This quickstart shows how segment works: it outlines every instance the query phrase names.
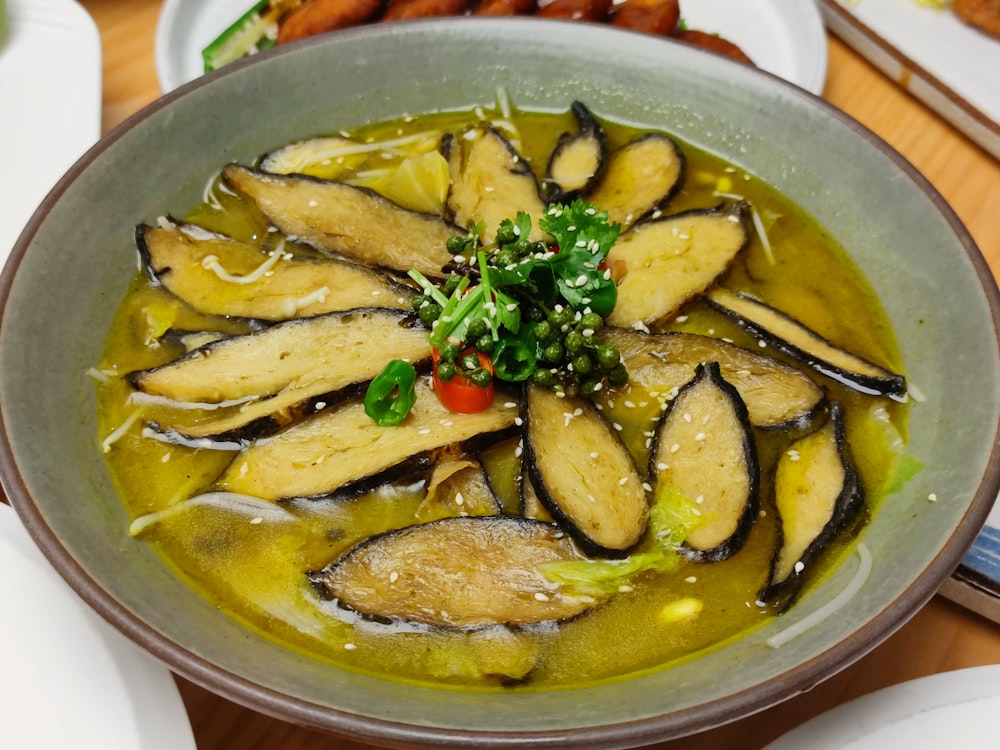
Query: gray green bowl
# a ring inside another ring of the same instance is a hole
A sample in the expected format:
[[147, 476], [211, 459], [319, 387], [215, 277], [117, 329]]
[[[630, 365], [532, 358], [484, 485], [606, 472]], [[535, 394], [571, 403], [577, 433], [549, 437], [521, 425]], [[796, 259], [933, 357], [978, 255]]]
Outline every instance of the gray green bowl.
[[[5, 492], [40, 548], [83, 598], [118, 629], [184, 677], [264, 713], [376, 743], [395, 745], [487, 747], [629, 747], [688, 734], [739, 718], [806, 690], [874, 648], [919, 609], [956, 567], [982, 524], [998, 490], [998, 294], [992, 275], [966, 230], [932, 187], [885, 143], [843, 114], [800, 89], [722, 58], [646, 36], [586, 24], [504, 19], [457, 19], [370, 27], [305, 41], [205, 77], [157, 101], [104, 138], [69, 171], [32, 217], [0, 278], [0, 474]], [[181, 215], [198, 204], [209, 177], [227, 160], [245, 161], [296, 138], [400, 115], [492, 103], [500, 86], [520, 108], [562, 111], [577, 98], [601, 116], [673, 132], [683, 139], [724, 156], [795, 199], [849, 249], [883, 300], [898, 337], [909, 377], [927, 397], [911, 409], [911, 451], [927, 466], [901, 493], [888, 499], [861, 538], [874, 557], [870, 578], [845, 607], [778, 649], [766, 640], [822, 607], [849, 583], [859, 564], [854, 556], [781, 619], [735, 642], [683, 665], [595, 687], [526, 694], [481, 694], [408, 686], [336, 669], [262, 639], [228, 618], [177, 578], [145, 544], [127, 536], [128, 519], [114, 491], [98, 443], [93, 392], [85, 372], [98, 361], [113, 313], [135, 271], [134, 225], [164, 214]]]

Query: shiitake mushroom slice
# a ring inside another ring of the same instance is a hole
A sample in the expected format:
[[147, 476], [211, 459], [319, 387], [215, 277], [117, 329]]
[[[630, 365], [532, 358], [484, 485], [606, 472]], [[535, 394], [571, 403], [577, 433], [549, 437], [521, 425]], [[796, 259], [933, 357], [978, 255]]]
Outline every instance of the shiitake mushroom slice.
[[749, 243], [751, 236], [750, 212], [746, 203], [741, 202], [705, 210], [694, 210], [644, 222], [621, 235], [608, 254], [606, 262], [618, 285], [617, 303], [608, 320], [610, 324], [625, 328], [641, 325], [649, 327], [673, 316], [686, 304], [712, 287]]
[[541, 572], [546, 565], [581, 558], [569, 537], [556, 526], [509, 515], [443, 519], [390, 532], [368, 539], [320, 571], [307, 574], [320, 596], [371, 619], [384, 622], [404, 621], [444, 628], [476, 629], [501, 625], [522, 626], [569, 619], [580, 615], [595, 604], [594, 598], [564, 593]]
[[608, 213], [608, 221], [619, 222], [624, 230], [666, 205], [682, 186], [685, 172], [685, 157], [675, 142], [664, 134], [649, 133], [611, 153], [607, 160], [604, 175], [593, 190], [586, 194], [586, 200]]
[[775, 476], [775, 500], [780, 522], [779, 542], [773, 560], [768, 584], [761, 596], [763, 601], [774, 602], [783, 608], [788, 606], [800, 590], [813, 562], [823, 554], [833, 540], [846, 531], [864, 515], [864, 495], [858, 474], [847, 453], [842, 413], [839, 404], [832, 402], [828, 421], [817, 431], [794, 442], [778, 459]]
[[747, 409], [750, 422], [755, 428], [764, 430], [799, 429], [807, 427], [827, 404], [824, 391], [805, 373], [779, 360], [716, 338], [695, 334], [674, 332], [661, 334], [648, 334], [638, 331], [607, 327], [599, 332], [600, 339], [617, 347], [628, 372], [630, 383], [664, 394], [676, 391], [692, 379], [699, 364], [717, 362], [724, 379], [736, 388]]
[[442, 268], [453, 258], [446, 248], [447, 239], [463, 231], [438, 216], [414, 212], [390, 201], [372, 190], [339, 182], [321, 180], [303, 175], [277, 175], [230, 163], [221, 171], [224, 183], [256, 204], [259, 210], [284, 234], [320, 250], [341, 255], [357, 262], [402, 273], [415, 269], [430, 277], [442, 277]]
[[818, 372], [853, 389], [866, 394], [902, 397], [906, 394], [905, 378], [837, 346], [792, 317], [744, 293], [735, 293], [719, 286], [707, 294], [707, 301], [717, 309], [736, 321], [741, 327], [778, 350], [802, 362]]
[[538, 224], [545, 211], [545, 203], [541, 197], [538, 183], [529, 165], [516, 151], [509, 141], [492, 127], [465, 131], [461, 135], [447, 134], [442, 142], [442, 151], [449, 164], [451, 182], [446, 204], [455, 224], [468, 228], [481, 221], [487, 233], [493, 231], [505, 220], [512, 219], [521, 211], [532, 218], [532, 232], [528, 239], [535, 241], [544, 239]]
[[570, 106], [577, 124], [576, 134], [562, 133], [552, 151], [542, 183], [542, 191], [547, 203], [568, 203], [594, 187], [603, 178], [608, 152], [608, 148], [603, 128], [586, 106], [577, 101]]
[[257, 438], [293, 421], [321, 403], [329, 404], [358, 394], [392, 359], [404, 359], [416, 365], [429, 364], [432, 353], [424, 329], [414, 323], [413, 314], [378, 308], [332, 313], [311, 318], [295, 319], [244, 335], [232, 336], [208, 343], [164, 365], [128, 373], [125, 379], [140, 392], [172, 401], [179, 407], [218, 406], [193, 422], [179, 417], [176, 424], [157, 423], [153, 429], [179, 442], [211, 438], [216, 444]]
[[271, 501], [298, 498], [346, 497], [362, 493], [388, 481], [414, 475], [432, 467], [434, 451], [459, 444], [474, 453], [481, 438], [497, 438], [516, 432], [517, 406], [504, 397], [498, 397], [486, 411], [474, 414], [452, 413], [442, 406], [426, 377], [417, 379], [416, 400], [406, 419], [395, 427], [380, 427], [365, 413], [362, 399], [351, 400], [316, 413], [271, 437], [255, 441], [241, 450], [216, 482], [217, 489], [245, 494]]
[[542, 503], [575, 538], [585, 551], [592, 554], [621, 555], [640, 541], [648, 525], [648, 502], [642, 480], [629, 453], [613, 428], [602, 416], [590, 399], [562, 395], [541, 386], [530, 385], [525, 388], [522, 413], [525, 432], [524, 455], [528, 474]]
[[696, 504], [699, 514], [706, 520], [687, 535], [682, 552], [692, 560], [715, 562], [729, 558], [743, 547], [759, 509], [759, 465], [746, 408], [736, 389], [723, 379], [717, 363], [698, 365], [694, 379], [684, 386], [665, 412], [656, 430], [649, 465], [649, 473], [655, 494], [670, 488]]
[[331, 258], [306, 258], [287, 254], [278, 246], [266, 254], [254, 246], [186, 223], [173, 223], [163, 226], [139, 225], [135, 241], [148, 276], [195, 309], [206, 314], [275, 321], [364, 307], [410, 308], [415, 290], [372, 268]]

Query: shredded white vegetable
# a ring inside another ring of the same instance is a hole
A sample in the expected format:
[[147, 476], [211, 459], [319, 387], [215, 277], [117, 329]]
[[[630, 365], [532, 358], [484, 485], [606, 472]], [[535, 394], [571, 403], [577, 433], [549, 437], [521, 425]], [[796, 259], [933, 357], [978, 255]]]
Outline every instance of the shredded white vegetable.
[[858, 543], [857, 550], [859, 561], [859, 566], [854, 576], [847, 586], [837, 595], [827, 603], [784, 630], [772, 636], [766, 640], [767, 645], [773, 648], [777, 648], [796, 638], [825, 620], [849, 602], [857, 593], [868, 579], [872, 569], [872, 556], [870, 551], [864, 543]]
[[109, 453], [113, 444], [123, 437], [127, 432], [141, 417], [143, 413], [143, 409], [138, 409], [129, 415], [123, 423], [104, 439], [102, 443], [102, 452]]
[[250, 274], [240, 276], [231, 274], [221, 265], [217, 256], [209, 255], [203, 258], [201, 264], [204, 269], [213, 271], [222, 281], [238, 284], [249, 284], [257, 282], [267, 274], [284, 256], [284, 249], [285, 241], [281, 240], [276, 248], [269, 253], [267, 259]]
[[141, 391], [134, 391], [128, 397], [128, 405], [164, 405], [172, 408], [194, 410], [213, 410], [240, 405], [254, 401], [261, 397], [257, 395], [251, 395], [239, 398], [217, 402], [194, 402], [180, 401], [164, 396], [146, 393]]
[[135, 519], [129, 527], [129, 534], [134, 537], [139, 535], [149, 527], [165, 519], [194, 507], [207, 506], [250, 516], [252, 521], [258, 523], [257, 518], [276, 522], [294, 520], [295, 516], [278, 505], [248, 495], [224, 492], [211, 492], [195, 496], [159, 511], [147, 514]]

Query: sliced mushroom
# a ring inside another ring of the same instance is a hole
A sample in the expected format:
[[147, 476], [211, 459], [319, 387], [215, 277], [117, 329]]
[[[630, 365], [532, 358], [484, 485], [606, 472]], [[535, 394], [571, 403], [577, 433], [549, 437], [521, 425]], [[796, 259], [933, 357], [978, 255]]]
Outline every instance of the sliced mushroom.
[[321, 596], [378, 621], [406, 621], [446, 628], [482, 628], [501, 625], [522, 626], [574, 618], [595, 604], [592, 597], [564, 594], [540, 572], [544, 565], [580, 558], [572, 542], [557, 526], [506, 515], [444, 519], [395, 531], [367, 540], [321, 571], [308, 574]]
[[501, 435], [513, 429], [518, 410], [505, 399], [497, 398], [488, 410], [475, 414], [459, 414], [448, 411], [439, 402], [426, 379], [418, 379], [415, 404], [404, 422], [394, 427], [379, 427], [365, 412], [361, 400], [353, 400], [318, 413], [272, 437], [255, 441], [240, 452], [216, 483], [222, 489], [274, 501], [298, 497], [323, 497], [357, 494], [387, 481], [425, 471], [433, 465], [432, 452], [447, 446], [462, 445], [478, 437]]
[[643, 483], [631, 457], [613, 427], [606, 422], [590, 400], [580, 397], [563, 397], [548, 388], [527, 386], [523, 415], [526, 432], [524, 456], [528, 473], [541, 501], [557, 520], [567, 527], [588, 552], [618, 554], [624, 553], [640, 541], [648, 525], [648, 503]]
[[586, 199], [601, 209], [608, 212], [609, 221], [618, 222], [626, 229], [666, 205], [682, 186], [685, 169], [685, 159], [677, 144], [667, 136], [652, 132], [613, 152], [609, 157], [604, 175], [595, 188], [587, 194]]
[[740, 203], [710, 210], [695, 210], [644, 223], [623, 234], [608, 254], [606, 262], [618, 284], [618, 298], [615, 308], [607, 320], [610, 324], [626, 328], [639, 324], [648, 327], [673, 316], [687, 303], [701, 295], [723, 275], [750, 240], [749, 212], [745, 203]]
[[648, 471], [656, 493], [669, 486], [694, 503], [705, 521], [690, 532], [684, 542], [685, 551], [693, 560], [718, 561], [731, 557], [744, 545], [759, 508], [759, 466], [746, 409], [735, 388], [724, 380], [716, 363], [698, 366], [695, 378], [685, 386], [670, 404], [657, 429]]
[[285, 253], [281, 245], [266, 253], [251, 245], [187, 224], [174, 224], [167, 226], [140, 225], [136, 231], [137, 246], [148, 273], [168, 290], [200, 312], [209, 314], [274, 321], [365, 307], [410, 308], [415, 290], [370, 267], [333, 259], [295, 257]]
[[685, 333], [648, 334], [608, 326], [600, 332], [601, 339], [616, 346], [628, 371], [630, 382], [663, 394], [675, 392], [692, 379], [698, 364], [717, 362], [724, 379], [736, 388], [747, 409], [750, 422], [756, 428], [769, 430], [806, 427], [827, 403], [823, 390], [805, 373], [778, 360], [712, 337]]
[[864, 511], [864, 495], [857, 472], [848, 456], [840, 406], [835, 402], [831, 404], [829, 420], [820, 430], [793, 443], [779, 458], [775, 478], [775, 499], [780, 521], [779, 545], [774, 556], [769, 582], [762, 595], [762, 600], [776, 602], [785, 607], [789, 605], [808, 576], [812, 565], [836, 539], [857, 521]]
[[437, 216], [409, 211], [371, 190], [337, 182], [321, 180], [302, 175], [275, 175], [230, 163], [222, 171], [222, 178], [231, 188], [251, 199], [268, 219], [286, 235], [324, 251], [339, 254], [358, 262], [403, 273], [415, 268], [427, 276], [441, 277], [443, 266], [452, 258], [446, 247], [447, 239], [463, 232]]
[[836, 381], [869, 395], [886, 395], [900, 397], [906, 394], [905, 378], [837, 346], [792, 317], [748, 295], [735, 293], [721, 287], [711, 291], [707, 298], [709, 302], [755, 336]]
[[594, 187], [603, 178], [608, 152], [607, 143], [603, 129], [588, 108], [580, 102], [574, 102], [571, 108], [577, 123], [577, 132], [573, 134], [565, 133], [561, 135], [551, 155], [542, 184], [545, 197], [549, 203], [568, 203]]
[[518, 212], [526, 212], [532, 219], [531, 240], [542, 240], [542, 234], [537, 224], [545, 209], [545, 204], [540, 196], [538, 183], [527, 162], [518, 155], [511, 144], [495, 129], [489, 127], [482, 130], [471, 130], [459, 137], [453, 136], [446, 137], [443, 148], [449, 163], [452, 183], [446, 203], [456, 225], [470, 227], [482, 221], [486, 232], [492, 232], [505, 220], [514, 218]]

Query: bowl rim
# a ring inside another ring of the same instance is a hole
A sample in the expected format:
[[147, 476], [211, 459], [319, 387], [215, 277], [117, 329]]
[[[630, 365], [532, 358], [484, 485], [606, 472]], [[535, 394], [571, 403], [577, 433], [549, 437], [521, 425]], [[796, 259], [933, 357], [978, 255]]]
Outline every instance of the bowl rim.
[[[455, 747], [632, 747], [669, 738], [677, 738], [720, 726], [782, 702], [814, 686], [855, 662], [888, 638], [933, 597], [938, 588], [957, 567], [985, 521], [1000, 485], [1000, 423], [996, 427], [988, 464], [971, 501], [951, 535], [920, 577], [864, 624], [820, 654], [777, 675], [765, 685], [757, 685], [696, 705], [640, 719], [567, 729], [494, 731], [417, 725], [346, 711], [281, 693], [210, 662], [142, 621], [113, 597], [81, 567], [48, 526], [19, 473], [7, 431], [4, 410], [0, 404], [0, 484], [31, 537], [69, 585], [105, 620], [165, 665], [192, 682], [247, 707], [279, 719], [313, 727], [332, 734], [388, 746]], [[974, 269], [990, 311], [994, 335], [1000, 347], [1000, 295], [994, 275], [970, 233], [937, 189], [904, 157], [878, 135], [830, 103], [767, 72], [758, 70], [740, 73], [766, 77], [792, 97], [799, 98], [849, 128], [889, 159], [934, 204], [963, 248]], [[242, 60], [188, 83], [150, 103], [103, 136], [64, 175], [40, 205], [21, 234], [0, 277], [0, 332], [18, 267], [48, 211], [86, 168], [126, 133], [181, 98], [263, 60], [263, 56]], [[484, 28], [525, 23], [564, 26], [564, 21], [491, 18], [487, 19], [424, 19], [399, 23], [399, 28], [358, 27], [292, 43], [266, 53], [272, 59], [316, 46], [336, 44], [342, 39], [399, 34], [404, 26], [450, 27], [453, 23], [480, 23]], [[721, 57], [713, 52], [690, 49], [678, 54]], [[600, 33], [636, 34], [626, 30], [606, 29]]]

